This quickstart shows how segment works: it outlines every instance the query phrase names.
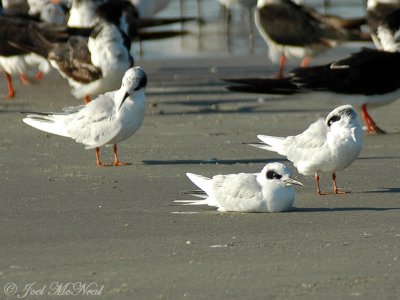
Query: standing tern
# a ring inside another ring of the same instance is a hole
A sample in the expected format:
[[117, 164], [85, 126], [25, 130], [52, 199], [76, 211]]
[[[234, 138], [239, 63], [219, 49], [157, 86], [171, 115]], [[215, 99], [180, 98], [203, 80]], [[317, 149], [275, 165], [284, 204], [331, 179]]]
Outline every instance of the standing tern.
[[257, 135], [263, 143], [250, 143], [250, 145], [286, 156], [288, 160], [292, 161], [300, 174], [307, 175], [314, 175], [318, 194], [324, 195], [320, 188], [319, 181], [319, 173], [331, 173], [333, 182], [333, 194], [343, 194], [347, 192], [338, 189], [336, 182], [336, 173], [343, 170], [353, 163], [358, 156], [362, 148], [363, 136], [363, 131], [357, 119], [357, 115], [352, 106], [348, 105], [344, 105], [336, 108], [330, 112], [325, 120], [321, 118], [312, 124], [303, 132], [297, 136], [278, 137], [263, 135]]
[[63, 113], [37, 113], [33, 112], [25, 113], [27, 115], [23, 120], [26, 124], [43, 131], [58, 135], [72, 138], [77, 142], [85, 145], [85, 149], [96, 149], [96, 162], [97, 166], [104, 166], [100, 160], [99, 147], [113, 144], [114, 158], [113, 166], [127, 165], [129, 163], [123, 163], [119, 161], [117, 150], [117, 143], [121, 142], [135, 133], [139, 128], [143, 121], [145, 109], [145, 96], [144, 89], [147, 83], [147, 76], [141, 67], [134, 67], [127, 70], [122, 80], [121, 89], [100, 95], [95, 99], [86, 105], [65, 108]]

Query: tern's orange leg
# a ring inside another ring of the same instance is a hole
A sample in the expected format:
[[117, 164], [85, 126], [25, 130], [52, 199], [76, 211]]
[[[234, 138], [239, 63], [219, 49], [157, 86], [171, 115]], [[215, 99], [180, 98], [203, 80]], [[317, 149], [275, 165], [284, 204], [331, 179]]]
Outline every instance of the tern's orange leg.
[[306, 57], [305, 56], [301, 62], [300, 67], [304, 68], [309, 66], [309, 65], [311, 61], [311, 57], [307, 56]]
[[13, 98], [15, 95], [15, 91], [13, 87], [12, 80], [12, 78], [10, 74], [6, 73], [6, 77], [8, 86], [8, 96], [7, 94], [6, 98]]
[[344, 194], [351, 193], [351, 191], [343, 191], [338, 189], [336, 181], [336, 174], [334, 173], [332, 174], [333, 186], [333, 194]]
[[118, 156], [117, 145], [115, 144], [113, 145], [114, 159], [114, 166], [121, 166], [130, 165], [133, 163], [126, 163], [120, 162]]
[[374, 133], [381, 134], [385, 133], [385, 131], [379, 128], [375, 123], [367, 111], [366, 104], [363, 104], [361, 108], [362, 109], [362, 113], [365, 123], [367, 127], [367, 132], [370, 134]]
[[87, 104], [92, 101], [91, 100], [90, 96], [86, 95], [88, 96], [85, 96], [84, 100], [84, 104]]
[[29, 79], [28, 78], [25, 74], [21, 73], [20, 72], [19, 77], [23, 85], [29, 85], [30, 83]]
[[96, 160], [96, 164], [98, 167], [102, 167], [105, 166], [101, 163], [100, 158], [100, 151], [99, 147], [97, 147], [95, 148]]
[[44, 75], [42, 71], [38, 71], [35, 76], [36, 79], [38, 80], [42, 80], [44, 76]]
[[320, 195], [327, 195], [327, 193], [321, 191], [319, 181], [319, 177], [317, 172], [315, 175], [315, 180], [317, 188], [317, 193]]
[[284, 77], [284, 73], [286, 62], [286, 57], [284, 53], [282, 53], [280, 59], [279, 74], [278, 72], [277, 79], [282, 79]]

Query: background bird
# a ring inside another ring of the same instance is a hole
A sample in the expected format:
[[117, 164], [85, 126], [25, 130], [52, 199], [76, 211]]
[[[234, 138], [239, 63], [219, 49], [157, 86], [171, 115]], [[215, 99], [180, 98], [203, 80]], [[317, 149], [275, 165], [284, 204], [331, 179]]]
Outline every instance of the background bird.
[[400, 63], [400, 53], [396, 52], [393, 53], [370, 49], [366, 48], [346, 58], [342, 59], [323, 65], [306, 68], [298, 68], [291, 71], [287, 77], [282, 79], [258, 78], [227, 79], [228, 82], [240, 83], [242, 85], [237, 85], [229, 86], [228, 89], [233, 91], [268, 94], [275, 94], [296, 95], [299, 97], [311, 97], [316, 101], [322, 101], [347, 103], [361, 108], [362, 113], [368, 133], [384, 133], [384, 130], [378, 127], [368, 112], [366, 107], [375, 106], [380, 106], [388, 104], [400, 98], [400, 77], [393, 74]]
[[367, 12], [366, 16], [368, 25], [370, 29], [372, 39], [375, 45], [379, 49], [383, 49], [382, 45], [378, 36], [378, 27], [380, 23], [386, 16], [397, 9], [400, 9], [400, 0], [367, 0]]
[[393, 11], [386, 16], [379, 24], [377, 29], [376, 36], [379, 42], [380, 48], [385, 51], [394, 52], [398, 52], [400, 49], [400, 8]]
[[330, 48], [347, 39], [348, 35], [347, 31], [340, 27], [335, 26], [321, 18], [317, 12], [301, 5], [298, 5], [290, 0], [258, 0], [255, 15], [256, 26], [262, 37], [268, 46], [270, 59], [274, 62], [279, 61], [280, 66], [278, 75], [279, 79], [283, 77], [286, 58], [302, 58], [301, 67], [308, 66], [310, 58]]
[[61, 76], [67, 79], [72, 89], [71, 92], [77, 98], [84, 98], [86, 103], [90, 101], [90, 97], [118, 88], [125, 71], [132, 67], [134, 62], [130, 52], [131, 41], [127, 33], [127, 27], [126, 20], [123, 18], [124, 14], [125, 2], [121, 1], [115, 2], [108, 2], [98, 7], [96, 14], [96, 24], [94, 28], [90, 30], [90, 35], [88, 38], [80, 36], [71, 36], [67, 42], [59, 43], [52, 43], [45, 38], [40, 30], [30, 30], [31, 44], [21, 46], [42, 56], [48, 59], [53, 67], [58, 70]]

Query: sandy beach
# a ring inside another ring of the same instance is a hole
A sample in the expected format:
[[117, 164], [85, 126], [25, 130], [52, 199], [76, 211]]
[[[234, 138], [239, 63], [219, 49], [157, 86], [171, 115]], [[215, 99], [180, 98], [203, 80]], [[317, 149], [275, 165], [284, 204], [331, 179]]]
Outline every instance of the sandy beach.
[[[400, 298], [400, 186], [399, 101], [369, 112], [389, 134], [365, 136], [363, 151], [353, 165], [337, 176], [339, 186], [353, 193], [341, 196], [318, 196], [315, 191], [314, 178], [301, 176], [294, 169], [294, 178], [304, 183], [304, 187], [296, 187], [295, 208], [290, 212], [273, 214], [219, 213], [212, 208], [175, 205], [172, 200], [188, 198], [180, 192], [194, 187], [184, 174], [189, 171], [207, 176], [240, 172], [257, 172], [269, 161], [280, 161], [292, 165], [281, 156], [240, 144], [256, 140], [256, 135], [261, 133], [282, 136], [298, 134], [319, 117], [324, 117], [336, 105], [322, 100], [317, 103], [304, 99], [227, 92], [221, 78], [267, 76], [275, 73], [276, 67], [267, 63], [265, 54], [137, 61], [147, 72], [149, 81], [146, 95], [148, 103], [144, 124], [134, 136], [119, 145], [120, 159], [132, 163], [129, 167], [96, 168], [94, 151], [85, 151], [83, 146], [65, 138], [46, 134], [23, 124], [20, 111], [60, 111], [63, 107], [82, 104], [72, 97], [67, 83], [55, 71], [41, 82], [25, 87], [16, 81], [17, 98], [10, 100], [0, 100], [1, 133], [0, 138], [0, 184], [1, 188], [0, 233], [0, 265], [1, 299], [56, 299], [70, 299], [69, 290], [77, 292], [76, 299], [85, 299], [90, 296], [75, 288], [85, 284], [102, 299], [396, 299]], [[355, 49], [345, 45], [314, 61], [318, 63], [342, 56]], [[103, 162], [112, 162], [112, 148], [102, 150]], [[322, 189], [331, 190], [330, 174], [322, 176]], [[6, 94], [6, 84], [2, 77], [0, 92]]]

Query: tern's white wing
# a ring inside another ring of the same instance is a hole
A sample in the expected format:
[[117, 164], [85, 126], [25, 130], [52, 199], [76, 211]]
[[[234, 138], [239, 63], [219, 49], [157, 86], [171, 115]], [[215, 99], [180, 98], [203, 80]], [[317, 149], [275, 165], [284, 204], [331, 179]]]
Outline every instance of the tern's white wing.
[[284, 153], [280, 153], [287, 156], [288, 160], [292, 161], [301, 174], [308, 173], [305, 169], [314, 169], [313, 164], [319, 164], [329, 157], [326, 152], [330, 151], [326, 144], [327, 142], [327, 135], [329, 128], [323, 119], [320, 119], [315, 122], [306, 130], [302, 133], [296, 136], [291, 136], [286, 138], [283, 143]]
[[99, 96], [94, 100], [89, 103], [74, 115], [73, 119], [70, 119], [67, 125], [67, 129], [70, 134], [70, 136], [78, 142], [86, 145], [86, 149], [90, 149], [102, 146], [106, 144], [119, 132], [121, 125], [119, 122], [115, 122], [115, 114], [117, 109], [113, 100], [114, 92], [110, 92]]
[[258, 182], [255, 174], [239, 173], [241, 174], [221, 175], [217, 175], [212, 178], [212, 195], [216, 200], [221, 210], [240, 211], [255, 211], [260, 204], [260, 202], [263, 198], [262, 189]]

